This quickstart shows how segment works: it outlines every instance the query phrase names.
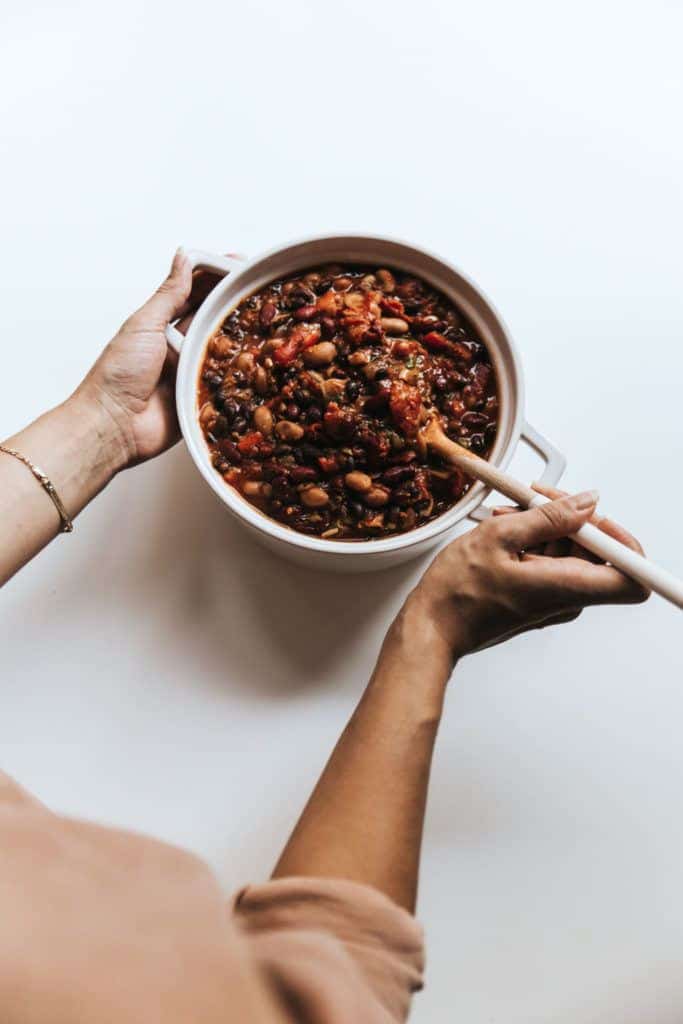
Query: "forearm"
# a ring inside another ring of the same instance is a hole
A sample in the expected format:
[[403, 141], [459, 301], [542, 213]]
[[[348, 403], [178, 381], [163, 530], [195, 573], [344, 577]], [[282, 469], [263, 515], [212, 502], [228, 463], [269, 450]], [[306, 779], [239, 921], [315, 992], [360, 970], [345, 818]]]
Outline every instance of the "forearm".
[[[98, 403], [79, 391], [64, 403], [46, 413], [23, 430], [3, 442], [4, 446], [17, 450], [45, 473], [54, 485], [70, 517], [74, 518], [123, 465], [125, 454], [116, 426], [107, 412]], [[61, 523], [57, 510], [47, 494], [27, 467], [14, 457], [0, 451], [0, 585], [5, 582], [48, 543], [60, 531]]]
[[389, 631], [369, 685], [336, 747], [276, 867], [274, 876], [297, 875], [340, 877], [372, 885], [408, 909], [414, 910], [425, 807], [433, 748], [440, 719], [445, 688], [453, 667], [450, 653], [426, 612], [418, 589], [410, 598]]

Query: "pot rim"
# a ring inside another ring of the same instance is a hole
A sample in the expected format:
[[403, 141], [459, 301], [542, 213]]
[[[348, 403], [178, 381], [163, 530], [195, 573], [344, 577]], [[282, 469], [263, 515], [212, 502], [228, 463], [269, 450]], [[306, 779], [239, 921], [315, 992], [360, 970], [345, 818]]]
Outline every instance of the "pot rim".
[[[316, 243], [339, 244], [346, 241], [395, 246], [419, 258], [426, 256], [448, 274], [463, 282], [485, 308], [509, 350], [501, 355], [496, 342], [493, 346], [487, 341], [497, 379], [513, 372], [516, 400], [507, 441], [499, 451], [497, 438], [490, 461], [503, 470], [510, 461], [520, 439], [524, 422], [524, 383], [518, 350], [502, 317], [478, 285], [450, 261], [422, 247], [392, 236], [348, 232], [337, 235], [325, 233], [296, 239], [276, 246], [249, 259], [220, 281], [204, 300], [195, 315], [181, 347], [176, 383], [176, 401], [180, 427], [191, 457], [204, 479], [224, 505], [238, 518], [254, 529], [286, 544], [310, 551], [342, 555], [385, 554], [434, 541], [469, 515], [483, 502], [491, 490], [477, 480], [459, 503], [419, 528], [395, 536], [378, 539], [339, 541], [308, 536], [277, 522], [250, 504], [217, 474], [208, 457], [208, 448], [197, 419], [197, 372], [192, 373], [198, 351], [203, 353], [211, 335], [229, 312], [244, 296], [240, 294], [240, 282], [261, 263], [288, 255], [290, 250]], [[391, 265], [401, 268], [401, 256], [397, 253], [396, 258], [386, 260]], [[414, 271], [429, 282], [430, 272]], [[266, 276], [269, 281], [278, 277], [276, 270]], [[304, 259], [300, 262], [301, 269], [312, 264]], [[227, 300], [222, 297], [227, 292], [231, 294]], [[506, 355], [511, 366], [504, 365]]]

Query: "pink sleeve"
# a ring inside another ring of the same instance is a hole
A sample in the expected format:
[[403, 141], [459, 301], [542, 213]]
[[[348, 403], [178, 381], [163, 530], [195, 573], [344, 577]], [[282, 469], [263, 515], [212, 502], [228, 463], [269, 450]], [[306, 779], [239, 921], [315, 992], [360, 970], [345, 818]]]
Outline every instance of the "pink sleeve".
[[311, 1024], [347, 1024], [352, 1020], [368, 1024], [392, 1024], [407, 1019], [412, 993], [422, 988], [423, 952], [422, 930], [410, 914], [372, 888], [342, 880], [287, 878], [248, 888], [238, 894], [234, 906], [236, 920], [266, 978], [294, 1019]]

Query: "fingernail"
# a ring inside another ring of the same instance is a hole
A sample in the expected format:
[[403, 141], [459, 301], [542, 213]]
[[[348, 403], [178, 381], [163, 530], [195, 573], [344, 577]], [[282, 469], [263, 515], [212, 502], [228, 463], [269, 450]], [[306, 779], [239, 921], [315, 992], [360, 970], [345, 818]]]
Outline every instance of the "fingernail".
[[596, 490], [591, 490], [577, 494], [571, 498], [571, 502], [574, 508], [578, 511], [584, 511], [596, 505], [599, 499], [599, 492]]

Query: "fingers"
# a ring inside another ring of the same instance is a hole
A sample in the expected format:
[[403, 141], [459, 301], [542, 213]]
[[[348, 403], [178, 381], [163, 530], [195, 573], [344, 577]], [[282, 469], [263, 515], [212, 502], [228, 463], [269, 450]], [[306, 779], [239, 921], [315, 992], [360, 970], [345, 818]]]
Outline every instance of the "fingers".
[[527, 585], [555, 595], [556, 602], [563, 607], [582, 607], [586, 605], [640, 603], [647, 599], [649, 591], [610, 565], [593, 563], [573, 556], [557, 559], [553, 559], [542, 556], [529, 555], [519, 565], [519, 570], [525, 573]]
[[644, 555], [644, 551], [639, 541], [624, 528], [612, 520], [607, 517], [602, 517], [597, 524], [599, 529], [637, 552]]
[[164, 326], [180, 314], [190, 294], [192, 286], [192, 270], [183, 249], [179, 248], [175, 254], [169, 274], [157, 290], [138, 312], [137, 316], [144, 315], [150, 317], [152, 321], [160, 326]]
[[598, 498], [597, 491], [589, 491], [570, 497], [564, 497], [529, 510], [502, 516], [495, 526], [503, 543], [511, 549], [518, 551], [563, 538], [575, 533], [583, 524], [589, 520], [595, 509]]

